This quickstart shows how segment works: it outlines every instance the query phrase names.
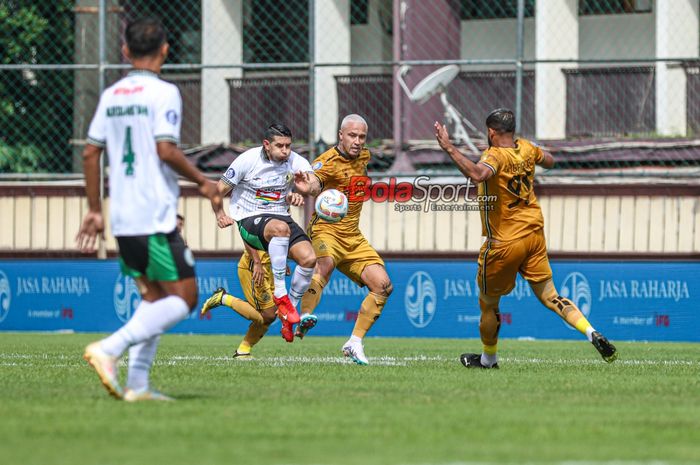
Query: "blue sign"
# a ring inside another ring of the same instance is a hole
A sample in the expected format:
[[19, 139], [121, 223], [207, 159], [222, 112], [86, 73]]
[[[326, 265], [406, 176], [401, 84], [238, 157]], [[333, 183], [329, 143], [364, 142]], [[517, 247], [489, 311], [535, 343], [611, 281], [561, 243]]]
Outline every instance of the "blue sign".
[[[663, 263], [659, 262], [590, 262], [554, 261], [553, 266], [555, 284], [560, 294], [574, 302], [594, 326], [613, 340], [700, 341], [700, 262]], [[121, 275], [116, 260], [18, 260], [0, 262], [0, 331], [114, 331], [127, 321], [141, 300], [134, 280]], [[380, 318], [370, 332], [370, 336], [477, 338], [480, 313], [476, 280], [476, 263], [469, 261], [411, 260], [388, 260], [387, 269], [395, 288]], [[515, 290], [501, 299], [501, 338], [578, 339], [583, 337], [536, 300], [527, 282], [518, 277]], [[316, 314], [320, 320], [312, 334], [327, 336], [347, 336], [351, 332], [361, 303], [368, 291], [336, 271], [325, 289]], [[237, 263], [233, 260], [211, 260], [199, 260], [196, 266], [201, 303], [219, 287], [224, 287], [233, 295], [243, 297], [237, 275]], [[228, 307], [213, 309], [206, 318], [200, 318], [197, 311], [174, 328], [173, 332], [194, 333], [243, 334], [249, 323]], [[277, 321], [270, 332], [279, 332]]]

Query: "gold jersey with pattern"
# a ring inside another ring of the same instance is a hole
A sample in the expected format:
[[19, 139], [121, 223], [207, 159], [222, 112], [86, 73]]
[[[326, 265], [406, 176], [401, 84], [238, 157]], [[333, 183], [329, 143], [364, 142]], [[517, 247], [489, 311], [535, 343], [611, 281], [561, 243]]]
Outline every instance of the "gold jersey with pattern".
[[371, 156], [368, 149], [362, 149], [358, 157], [353, 159], [341, 153], [337, 147], [333, 147], [316, 158], [312, 164], [312, 169], [320, 181], [322, 190], [335, 189], [344, 193], [348, 198], [348, 211], [346, 215], [340, 222], [330, 223], [323, 220], [314, 212], [307, 232], [311, 236], [315, 233], [324, 232], [347, 237], [361, 234], [359, 228], [360, 215], [364, 202], [360, 199], [354, 198], [348, 194], [353, 183], [366, 182], [360, 179], [366, 177], [368, 164]]
[[480, 161], [493, 171], [494, 175], [479, 185], [482, 228], [482, 234], [491, 239], [505, 242], [520, 238], [543, 227], [544, 220], [533, 188], [535, 165], [543, 160], [544, 154], [541, 149], [526, 139], [515, 139], [515, 148], [489, 147], [482, 155]]

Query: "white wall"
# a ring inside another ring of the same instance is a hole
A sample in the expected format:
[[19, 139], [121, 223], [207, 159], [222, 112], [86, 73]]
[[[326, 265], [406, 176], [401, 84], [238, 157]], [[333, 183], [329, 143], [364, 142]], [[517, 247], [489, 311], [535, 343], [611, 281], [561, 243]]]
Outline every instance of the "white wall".
[[[351, 58], [353, 62], [378, 61], [390, 61], [392, 58], [392, 38], [386, 31], [380, 20], [380, 13], [389, 17], [384, 18], [384, 22], [392, 23], [392, 0], [370, 0], [369, 5], [369, 9], [368, 24], [356, 25], [351, 25]], [[353, 74], [365, 74], [386, 72], [390, 72], [390, 68], [374, 67], [356, 67], [351, 70]]]
[[604, 15], [583, 16], [579, 17], [579, 59], [629, 59], [654, 57], [655, 53], [655, 22], [653, 13], [640, 13], [638, 14]]
[[[461, 22], [461, 59], [512, 59], [516, 56], [517, 28], [517, 19], [493, 19], [491, 20], [473, 20]], [[535, 53], [535, 23], [534, 18], [526, 18], [524, 24], [524, 59], [534, 59]], [[488, 69], [493, 67], [478, 66], [468, 68], [469, 70]], [[503, 64], [496, 68], [503, 69]]]

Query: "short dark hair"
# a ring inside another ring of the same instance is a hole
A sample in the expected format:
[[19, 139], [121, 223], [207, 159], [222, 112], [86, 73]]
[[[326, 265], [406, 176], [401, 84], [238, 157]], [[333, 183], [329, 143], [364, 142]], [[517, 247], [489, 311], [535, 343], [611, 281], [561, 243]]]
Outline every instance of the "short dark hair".
[[184, 216], [178, 213], [176, 216], [177, 219], [180, 220], [184, 221]]
[[498, 108], [489, 114], [486, 120], [486, 126], [499, 132], [504, 133], [515, 133], [515, 119], [513, 111], [505, 108]]
[[287, 137], [292, 138], [292, 133], [290, 129], [285, 125], [279, 122], [275, 122], [268, 126], [264, 132], [263, 136], [264, 140], [272, 141], [275, 136], [280, 137]]
[[167, 33], [165, 28], [159, 19], [152, 17], [148, 17], [138, 19], [128, 24], [125, 33], [125, 40], [130, 53], [133, 58], [140, 58], [155, 54], [159, 49], [167, 40]]

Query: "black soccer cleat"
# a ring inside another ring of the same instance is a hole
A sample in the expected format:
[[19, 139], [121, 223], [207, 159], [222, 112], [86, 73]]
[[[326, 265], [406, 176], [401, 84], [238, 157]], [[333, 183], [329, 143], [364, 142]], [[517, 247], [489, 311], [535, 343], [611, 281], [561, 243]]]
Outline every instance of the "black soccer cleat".
[[481, 360], [481, 354], [469, 353], [465, 353], [460, 356], [460, 361], [464, 367], [468, 368], [497, 369], [499, 368], [498, 363], [491, 366], [486, 366], [482, 365]]
[[594, 331], [592, 334], [592, 343], [596, 349], [602, 357], [606, 362], [611, 363], [617, 359], [617, 351], [614, 345], [607, 340], [600, 332]]

